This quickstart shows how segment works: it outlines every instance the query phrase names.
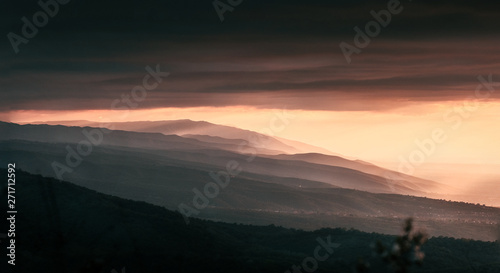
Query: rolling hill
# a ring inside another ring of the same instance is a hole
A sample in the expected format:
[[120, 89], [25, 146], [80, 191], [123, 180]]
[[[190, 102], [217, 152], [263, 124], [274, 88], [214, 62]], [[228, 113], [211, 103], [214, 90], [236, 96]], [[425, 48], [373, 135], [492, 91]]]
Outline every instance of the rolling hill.
[[279, 153], [274, 152], [270, 154], [288, 153], [291, 154], [302, 152], [314, 152], [332, 154], [328, 150], [303, 143], [284, 139], [280, 139], [252, 131], [229, 126], [215, 124], [204, 121], [195, 121], [184, 119], [186, 120], [153, 121], [117, 122], [103, 123], [88, 121], [64, 121], [36, 122], [32, 124], [63, 125], [85, 127], [101, 127], [114, 130], [119, 130], [152, 133], [161, 133], [165, 135], [177, 135], [191, 138], [207, 140], [215, 140], [219, 143], [229, 144], [243, 141], [250, 142], [252, 147], [261, 148], [265, 145], [266, 150], [270, 150], [279, 151]]
[[[123, 270], [130, 272], [284, 272], [313, 254], [319, 239], [335, 243], [335, 247], [328, 259], [319, 263], [316, 272], [351, 272], [359, 257], [371, 263], [372, 272], [384, 272], [387, 266], [374, 256], [370, 245], [378, 240], [387, 244], [394, 240], [392, 236], [342, 229], [323, 229], [309, 232], [273, 226], [257, 226], [225, 223], [193, 219], [189, 225], [185, 224], [180, 214], [147, 203], [132, 201], [106, 195], [80, 187], [70, 183], [27, 173], [18, 168], [16, 172], [17, 188], [16, 193], [19, 211], [16, 229], [17, 259], [16, 272], [110, 272]], [[499, 245], [494, 243], [438, 237], [430, 239], [422, 249], [426, 254], [422, 268], [414, 268], [414, 272], [496, 272], [500, 270]], [[0, 193], [1, 198], [6, 199], [7, 188], [2, 185]], [[6, 263], [1, 263], [2, 272], [13, 272], [11, 267], [7, 268]], [[5, 176], [7, 171], [0, 168], [0, 175]], [[5, 256], [6, 248], [0, 252]]]
[[[259, 175], [242, 171], [239, 175], [232, 177], [228, 186], [216, 196], [210, 199], [206, 207], [197, 214], [191, 216], [230, 222], [257, 224], [278, 224], [288, 227], [311, 229], [326, 227], [352, 227], [365, 231], [392, 234], [398, 231], [395, 227], [405, 217], [412, 216], [425, 224], [432, 236], [448, 236], [492, 240], [496, 240], [496, 229], [500, 213], [500, 209], [456, 202], [393, 194], [379, 194], [333, 187], [328, 184], [314, 181]], [[210, 165], [195, 164], [177, 159], [177, 152], [112, 146], [97, 146], [85, 160], [70, 173], [65, 174], [64, 178], [74, 183], [104, 193], [132, 200], [143, 201], [177, 211], [181, 203], [193, 207], [194, 190], [197, 189], [203, 192], [206, 185], [214, 181], [208, 173], [221, 170]], [[0, 142], [0, 151], [4, 157], [0, 160], [0, 164], [6, 164], [5, 160], [16, 162], [20, 168], [45, 175], [55, 177], [54, 171], [50, 167], [53, 161], [65, 162], [65, 144], [54, 144], [16, 140]], [[197, 152], [193, 157], [200, 157]]]
[[[319, 164], [313, 162], [292, 160], [282, 160], [258, 156], [258, 151], [247, 145], [239, 146], [234, 143], [203, 142], [197, 139], [186, 138], [175, 135], [165, 135], [158, 133], [145, 133], [103, 129], [99, 129], [88, 127], [75, 127], [40, 125], [20, 125], [9, 123], [0, 123], [0, 129], [9, 133], [0, 136], [0, 140], [23, 140], [48, 143], [78, 143], [86, 140], [89, 131], [93, 131], [100, 135], [102, 140], [98, 145], [170, 151], [171, 156], [175, 154], [175, 160], [194, 163], [196, 165], [204, 165], [210, 168], [225, 168], [227, 162], [234, 160], [239, 161], [245, 172], [284, 178], [295, 178], [326, 183], [333, 186], [379, 193], [394, 193], [418, 195], [422, 196], [426, 193], [421, 186], [413, 184], [420, 179], [395, 181], [382, 176], [375, 175], [357, 168], [359, 170], [339, 166]], [[429, 192], [440, 186], [437, 182], [425, 181]], [[238, 154], [237, 150], [243, 151]]]
[[[179, 211], [181, 205], [193, 207], [197, 189], [203, 193], [206, 186], [214, 182], [215, 173], [226, 170], [229, 162], [238, 166], [239, 174], [228, 177], [228, 188], [219, 189], [215, 197], [208, 199], [204, 208], [189, 216], [232, 222], [255, 224], [280, 224], [287, 227], [310, 229], [325, 227], [353, 227], [363, 231], [395, 234], [397, 223], [409, 215], [424, 222], [431, 235], [471, 238], [483, 240], [495, 240], [500, 210], [484, 206], [418, 197], [430, 194], [419, 190], [439, 188], [439, 183], [411, 177], [390, 184], [386, 178], [376, 175], [388, 171], [365, 162], [349, 160], [340, 157], [315, 154], [267, 155], [232, 152], [225, 140], [218, 137], [205, 137], [198, 139], [158, 133], [145, 133], [82, 127], [39, 125], [21, 125], [9, 123], [0, 123], [0, 129], [7, 133], [0, 135], [0, 164], [6, 164], [7, 160], [17, 162], [21, 168], [30, 172], [56, 178], [55, 162], [68, 168], [61, 176], [72, 183], [107, 194], [127, 199], [146, 202]], [[68, 162], [68, 158], [74, 158], [79, 144], [87, 139], [88, 132], [101, 132], [103, 138], [75, 163]]]

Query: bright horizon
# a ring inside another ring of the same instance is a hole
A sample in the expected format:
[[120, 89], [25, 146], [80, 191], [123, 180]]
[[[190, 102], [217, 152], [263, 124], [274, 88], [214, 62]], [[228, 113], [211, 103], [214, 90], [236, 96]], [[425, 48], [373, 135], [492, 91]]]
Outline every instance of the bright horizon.
[[[231, 126], [263, 133], [272, 132], [274, 136], [302, 142], [327, 149], [333, 153], [370, 162], [377, 165], [413, 175], [446, 183], [469, 187], [473, 183], [481, 183], [499, 178], [500, 152], [500, 145], [495, 145], [500, 137], [500, 128], [487, 124], [500, 124], [500, 113], [494, 110], [500, 108], [500, 102], [481, 102], [474, 111], [460, 111], [463, 107], [463, 103], [456, 102], [438, 103], [414, 103], [409, 106], [383, 111], [332, 111], [286, 110], [290, 124], [276, 123], [280, 130], [270, 130], [270, 122], [277, 113], [283, 113], [283, 109], [261, 109], [246, 106], [140, 109], [129, 110], [125, 115], [125, 111], [103, 110], [91, 110], [49, 111], [41, 110], [19, 111], [0, 114], [1, 120], [18, 123], [53, 121], [86, 120], [100, 122], [151, 121], [187, 119]], [[442, 143], [435, 143], [435, 148], [427, 154], [414, 141], [429, 142], [435, 129], [441, 130], [444, 134]], [[401, 168], [401, 157], [409, 162]], [[409, 161], [413, 152], [416, 159], [424, 161]], [[456, 168], [459, 164], [468, 168]], [[413, 170], [407, 169], [409, 165], [414, 166]]]

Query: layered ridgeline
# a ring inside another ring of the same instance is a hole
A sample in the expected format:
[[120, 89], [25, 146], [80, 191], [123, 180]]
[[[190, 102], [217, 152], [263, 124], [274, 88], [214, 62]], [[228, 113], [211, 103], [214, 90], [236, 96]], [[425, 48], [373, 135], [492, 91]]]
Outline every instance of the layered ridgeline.
[[[373, 255], [372, 244], [379, 240], [388, 245], [395, 239], [391, 236], [341, 229], [324, 229], [309, 232], [273, 226], [253, 226], [192, 219], [188, 226], [180, 214], [161, 207], [102, 194], [70, 183], [27, 173], [17, 167], [16, 176], [16, 207], [18, 211], [16, 225], [16, 261], [15, 272], [232, 272], [286, 272], [296, 266], [306, 266], [319, 255], [328, 259], [317, 261], [315, 272], [352, 272], [359, 257], [371, 264], [371, 272], [389, 272], [385, 263]], [[425, 257], [421, 268], [415, 267], [412, 272], [498, 272], [500, 268], [499, 254], [500, 250], [498, 243], [442, 238], [430, 238], [422, 247]], [[3, 262], [0, 266], [1, 272], [11, 272], [12, 267]], [[0, 187], [0, 198], [6, 200], [7, 189], [5, 185]], [[7, 169], [0, 169], [0, 176], [7, 177]], [[0, 253], [5, 257], [5, 247]], [[400, 221], [395, 227], [400, 230]], [[0, 215], [4, 217], [5, 210]]]
[[293, 154], [308, 151], [328, 154], [332, 153], [324, 149], [303, 143], [274, 138], [255, 132], [228, 126], [218, 125], [203, 121], [182, 120], [160, 121], [113, 122], [109, 123], [101, 123], [81, 120], [79, 121], [63, 121], [39, 122], [33, 124], [42, 124], [55, 125], [99, 127], [115, 130], [119, 130], [150, 133], [161, 133], [165, 135], [177, 135], [199, 140], [204, 142], [230, 145], [239, 144], [243, 141], [252, 142], [252, 147], [263, 148], [258, 153], [267, 154], [274, 154], [289, 153]]
[[183, 209], [184, 215], [233, 222], [260, 224], [277, 224], [289, 227], [312, 229], [323, 227], [353, 227], [364, 231], [396, 234], [401, 220], [412, 215], [424, 224], [431, 235], [461, 237], [488, 240], [496, 240], [496, 226], [500, 213], [498, 209], [462, 203], [441, 201], [416, 196], [429, 196], [433, 192], [441, 190], [443, 186], [434, 182], [394, 173], [399, 180], [387, 179], [380, 175], [388, 171], [368, 163], [319, 154], [272, 155], [268, 153], [262, 154], [250, 144], [238, 142], [207, 141], [182, 136], [91, 128], [41, 125], [20, 125], [9, 123], [0, 123], [0, 129], [5, 133], [0, 136], [1, 165], [13, 160], [22, 169], [47, 176], [63, 178], [73, 183], [104, 193], [133, 200], [143, 201], [175, 210]]
[[[20, 125], [6, 123], [0, 124], [8, 133], [0, 137], [0, 140], [14, 139], [55, 143], [75, 143], [92, 138], [102, 138], [98, 145], [174, 151], [181, 151], [174, 156], [181, 161], [186, 161], [223, 168], [229, 160], [244, 159], [248, 164], [243, 166], [245, 172], [283, 177], [295, 178], [321, 182], [335, 186], [372, 192], [422, 195], [446, 190], [446, 186], [433, 181], [425, 180], [391, 171], [360, 161], [348, 160], [339, 156], [333, 156], [321, 154], [296, 154], [298, 150], [285, 144], [274, 138], [250, 131], [207, 123], [182, 120], [180, 121], [111, 123], [106, 125], [118, 130], [101, 130], [96, 133], [102, 136], [93, 135], [90, 128], [38, 125]], [[189, 154], [183, 156], [185, 151], [189, 152], [203, 151], [194, 157]], [[196, 135], [183, 133], [205, 133], [211, 135]], [[78, 124], [90, 122], [80, 121], [74, 121]]]

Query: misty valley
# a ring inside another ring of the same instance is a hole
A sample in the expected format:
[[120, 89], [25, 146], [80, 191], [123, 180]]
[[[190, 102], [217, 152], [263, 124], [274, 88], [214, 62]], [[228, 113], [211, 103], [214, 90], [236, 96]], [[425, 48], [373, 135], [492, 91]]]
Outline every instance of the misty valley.
[[[285, 272], [292, 264], [301, 262], [317, 234], [331, 235], [338, 247], [325, 263], [311, 262], [321, 272], [345, 272], [363, 265], [358, 259], [370, 260], [373, 269], [385, 270], [388, 266], [383, 259], [374, 259], [374, 245], [378, 240], [388, 243], [401, 233], [402, 225], [409, 217], [430, 239], [423, 246], [423, 267], [415, 267], [416, 272], [435, 270], [462, 272], [494, 272], [485, 270], [500, 269], [497, 257], [498, 251], [500, 208], [462, 201], [450, 201], [454, 196], [446, 194], [448, 185], [388, 170], [366, 162], [318, 152], [301, 153], [279, 140], [269, 137], [267, 149], [251, 146], [250, 142], [237, 137], [248, 133], [232, 127], [183, 120], [170, 122], [121, 123], [113, 124], [115, 130], [94, 127], [38, 124], [23, 125], [1, 122], [0, 127], [5, 133], [0, 138], [1, 164], [7, 166], [6, 158], [17, 164], [17, 203], [24, 208], [18, 222], [21, 237], [18, 244], [24, 248], [17, 256], [34, 262], [22, 266], [50, 271], [97, 272], [92, 270], [110, 270], [125, 263], [128, 270], [175, 270], [181, 272], [205, 272], [238, 271]], [[240, 143], [254, 148], [254, 153], [241, 153]], [[469, 269], [458, 270], [454, 263], [470, 263]], [[446, 254], [447, 263], [439, 263], [436, 258]], [[219, 136], [202, 135], [208, 131], [217, 131]], [[51, 259], [52, 255], [63, 255], [64, 259]], [[466, 245], [475, 250], [461, 251]], [[86, 138], [88, 149], [82, 148]], [[150, 262], [140, 261], [147, 256]], [[45, 168], [55, 164], [58, 168]]]

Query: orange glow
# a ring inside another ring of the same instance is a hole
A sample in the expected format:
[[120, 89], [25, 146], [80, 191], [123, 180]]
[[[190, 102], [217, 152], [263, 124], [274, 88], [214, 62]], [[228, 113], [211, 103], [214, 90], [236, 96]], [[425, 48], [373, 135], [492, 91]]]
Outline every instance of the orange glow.
[[[299, 141], [328, 149], [334, 153], [371, 162], [398, 171], [401, 159], [409, 160], [412, 153], [423, 150], [416, 144], [416, 140], [423, 142], [432, 138], [432, 132], [437, 129], [444, 131], [446, 140], [441, 143], [435, 143], [432, 153], [426, 154], [422, 164], [414, 164], [414, 172], [408, 174], [445, 183], [468, 192], [472, 192], [482, 185], [491, 185], [492, 181], [500, 181], [500, 146], [498, 142], [500, 136], [500, 112], [500, 102], [482, 102], [475, 111], [464, 111], [463, 103], [453, 102], [445, 103], [423, 103], [392, 110], [371, 112], [367, 111], [316, 111], [273, 109], [261, 109], [250, 107], [212, 107], [137, 109], [128, 111], [96, 110], [74, 111], [15, 111], [7, 113], [0, 113], [0, 119], [17, 123], [27, 123], [45, 121], [87, 120], [101, 122], [151, 121], [184, 119], [199, 120], [251, 130], [293, 140]], [[289, 116], [289, 124], [271, 124], [277, 114], [285, 111]]]
[[[272, 131], [276, 136], [304, 142], [329, 149], [334, 152], [357, 158], [379, 162], [394, 162], [400, 155], [405, 156], [416, 148], [415, 139], [423, 140], [431, 135], [433, 129], [440, 128], [446, 132], [447, 140], [439, 146], [435, 153], [427, 157], [426, 162], [447, 163], [464, 163], [469, 164], [486, 162], [500, 164], [500, 145], [496, 145], [500, 136], [500, 127], [492, 126], [500, 123], [499, 102], [482, 103], [476, 111], [462, 113], [463, 118], [458, 111], [449, 113], [447, 122], [442, 116], [460, 106], [459, 102], [450, 103], [416, 104], [412, 106], [384, 112], [353, 111], [321, 111], [285, 110], [294, 116], [290, 123], [281, 131]], [[204, 120], [209, 122], [237, 127], [260, 132], [269, 132], [270, 120], [283, 109], [260, 109], [249, 107], [197, 107], [195, 108], [173, 108], [139, 109], [128, 111], [98, 110], [70, 111], [17, 111], [0, 114], [2, 120], [20, 123], [27, 123], [39, 121], [85, 120], [108, 122], [172, 120], [180, 119]], [[462, 123], [455, 129], [459, 119]]]

